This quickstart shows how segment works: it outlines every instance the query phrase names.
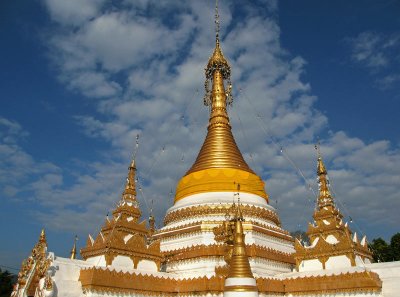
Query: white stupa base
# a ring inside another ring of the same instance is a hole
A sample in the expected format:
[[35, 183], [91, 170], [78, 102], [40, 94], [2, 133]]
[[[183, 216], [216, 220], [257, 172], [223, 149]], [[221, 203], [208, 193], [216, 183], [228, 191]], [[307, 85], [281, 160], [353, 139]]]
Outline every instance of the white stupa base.
[[259, 296], [258, 292], [244, 291], [239, 291], [235, 292], [224, 292], [223, 296], [226, 297], [259, 297]]
[[[254, 278], [227, 278], [225, 281], [225, 287], [223, 296], [226, 297], [257, 297], [259, 296], [256, 281]], [[240, 287], [243, 287], [243, 290], [240, 290]], [[236, 292], [235, 289], [239, 289]]]

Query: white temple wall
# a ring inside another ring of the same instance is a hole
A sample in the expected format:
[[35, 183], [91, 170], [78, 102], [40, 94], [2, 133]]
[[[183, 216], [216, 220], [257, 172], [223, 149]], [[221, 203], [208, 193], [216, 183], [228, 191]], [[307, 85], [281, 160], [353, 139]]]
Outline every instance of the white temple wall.
[[55, 259], [50, 268], [52, 277], [55, 283], [54, 290], [54, 297], [69, 297], [84, 296], [82, 289], [81, 283], [79, 281], [80, 270], [86, 267], [91, 267], [93, 266], [86, 261], [80, 260], [73, 260], [66, 258], [55, 257]]
[[246, 291], [248, 292], [242, 292], [238, 291], [240, 292], [224, 292], [223, 296], [226, 297], [259, 297], [259, 296], [258, 292]]
[[92, 257], [86, 259], [86, 263], [87, 262], [95, 266], [100, 266], [104, 267], [108, 266], [106, 264], [105, 256], [103, 255], [100, 256]]
[[215, 275], [215, 266], [222, 266], [226, 264], [222, 257], [212, 257], [208, 258], [193, 259], [180, 261], [175, 261], [167, 264], [167, 272], [172, 272], [184, 277], [188, 277], [209, 276], [209, 277]]
[[[205, 232], [187, 233], [188, 234], [177, 235], [161, 239], [161, 243], [160, 245], [161, 251], [168, 251], [180, 249], [200, 245], [209, 245], [216, 244], [214, 232], [206, 231]], [[275, 249], [275, 250], [286, 253], [294, 253], [295, 251], [292, 242], [282, 239], [267, 235], [257, 232], [250, 231], [245, 233], [245, 241], [247, 245], [255, 244], [259, 246]]]
[[[238, 277], [236, 278], [227, 278], [225, 281], [225, 286], [245, 286], [256, 287], [256, 282], [254, 278], [250, 278]], [[222, 295], [225, 297], [258, 297], [258, 292], [256, 291], [227, 291]]]
[[[198, 276], [211, 275], [215, 275], [215, 267], [227, 265], [222, 257], [211, 257], [213, 258], [201, 259], [192, 259], [188, 260], [176, 261], [172, 262], [167, 265], [167, 272], [172, 272], [185, 275], [189, 273], [189, 275], [195, 274]], [[249, 261], [251, 268], [252, 272], [257, 276], [264, 277], [272, 276], [283, 273], [291, 272], [294, 265], [286, 263], [279, 262], [256, 257], [258, 258], [250, 258]]]
[[344, 255], [339, 255], [341, 256], [335, 256], [331, 257], [326, 261], [325, 266], [326, 269], [332, 269], [346, 267], [351, 267], [351, 262], [349, 258], [348, 257]]
[[364, 263], [363, 259], [358, 255], [356, 255], [355, 260], [357, 266], [363, 266], [367, 263]]
[[[234, 200], [234, 192], [206, 192], [208, 193], [203, 193], [191, 195], [184, 198], [176, 202], [167, 212], [173, 211], [180, 208], [185, 207], [195, 206], [207, 204], [213, 204], [217, 205], [222, 203], [223, 204], [232, 204]], [[240, 200], [242, 204], [247, 204], [267, 208], [275, 212], [275, 210], [272, 206], [267, 203], [265, 199], [257, 195], [243, 192], [240, 192]]]
[[291, 272], [293, 268], [294, 265], [286, 263], [283, 263], [262, 258], [249, 258], [249, 261], [253, 274], [258, 277], [266, 277], [273, 276], [277, 274]]
[[111, 266], [118, 268], [132, 269], [134, 268], [134, 264], [131, 258], [130, 258], [126, 256], [118, 255], [113, 260], [111, 264]]
[[285, 253], [294, 253], [295, 251], [292, 242], [288, 241], [278, 238], [263, 234], [259, 232], [246, 232], [245, 240], [246, 244], [255, 244], [260, 246], [265, 247], [271, 248]]
[[142, 260], [138, 262], [137, 270], [149, 271], [156, 272], [158, 271], [157, 265], [154, 261], [146, 260]]
[[364, 265], [369, 269], [374, 272], [378, 274], [383, 283], [382, 286], [382, 296], [387, 297], [398, 297], [400, 294], [400, 261], [395, 261], [393, 262], [375, 263]]
[[160, 248], [162, 252], [167, 251], [175, 250], [189, 247], [194, 246], [201, 245], [203, 242], [203, 237], [201, 232], [198, 232], [194, 233], [189, 233], [182, 235], [173, 236], [163, 239], [161, 239]]
[[317, 259], [310, 259], [312, 260], [307, 260], [301, 261], [300, 265], [299, 266], [299, 272], [317, 270], [322, 270], [323, 268], [322, 263]]

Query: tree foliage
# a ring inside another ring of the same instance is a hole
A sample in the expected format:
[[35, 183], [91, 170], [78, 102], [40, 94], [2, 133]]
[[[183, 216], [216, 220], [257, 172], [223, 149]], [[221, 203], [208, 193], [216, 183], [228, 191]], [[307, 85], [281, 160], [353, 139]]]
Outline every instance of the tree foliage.
[[3, 271], [0, 268], [0, 297], [8, 297], [11, 295], [12, 289], [12, 283], [13, 275], [8, 271], [7, 270]]
[[310, 243], [309, 238], [306, 232], [301, 230], [295, 230], [297, 231], [290, 232], [291, 236], [300, 240], [300, 242], [305, 243], [307, 245], [311, 244]]
[[393, 258], [395, 261], [399, 261], [400, 259], [400, 233], [396, 233], [396, 234], [392, 236], [390, 243], [390, 247], [392, 251]]
[[385, 240], [381, 238], [373, 239], [369, 245], [370, 249], [373, 254], [373, 258], [375, 262], [381, 262], [400, 261], [400, 233], [395, 233], [391, 239], [390, 244], [385, 241]]

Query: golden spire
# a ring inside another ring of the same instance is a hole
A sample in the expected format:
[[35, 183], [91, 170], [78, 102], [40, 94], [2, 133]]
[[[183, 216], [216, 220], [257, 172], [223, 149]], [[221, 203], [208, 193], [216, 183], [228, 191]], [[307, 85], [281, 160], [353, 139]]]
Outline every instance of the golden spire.
[[40, 244], [41, 243], [45, 243], [47, 245], [46, 235], [45, 233], [45, 229], [42, 229], [41, 232], [39, 239]]
[[[205, 89], [204, 104], [210, 108], [209, 124], [207, 130], [207, 134], [203, 144], [193, 165], [186, 173], [179, 182], [176, 189], [175, 202], [192, 195], [211, 192], [236, 192], [235, 183], [240, 183], [242, 187], [242, 192], [253, 194], [264, 198], [268, 203], [268, 196], [265, 190], [265, 185], [261, 178], [254, 173], [245, 161], [236, 143], [232, 133], [227, 108], [232, 102], [232, 97], [231, 93], [232, 87], [230, 80], [231, 73], [231, 69], [221, 50], [219, 36], [219, 24], [218, 3], [216, 3], [215, 23], [216, 25], [216, 43], [214, 51], [208, 62], [205, 72]], [[228, 86], [226, 90], [224, 86]]]
[[125, 187], [123, 194], [123, 198], [126, 200], [135, 200], [136, 198], [136, 180], [135, 182], [136, 174], [136, 166], [135, 161], [133, 158], [128, 169], [128, 174]]
[[76, 243], [78, 239], [78, 236], [76, 235], [75, 234], [73, 247], [72, 249], [70, 255], [71, 253], [70, 259], [76, 259], [76, 255], [77, 251], [76, 247]]
[[329, 205], [334, 206], [334, 204], [332, 196], [330, 192], [329, 185], [329, 181], [326, 168], [322, 159], [320, 151], [320, 148], [319, 144], [314, 147], [317, 151], [318, 156], [317, 163], [317, 172], [319, 188], [318, 207], [321, 208]]
[[136, 167], [135, 160], [136, 156], [139, 146], [139, 134], [137, 134], [136, 137], [135, 148], [132, 155], [132, 159], [129, 167], [128, 168], [128, 174], [125, 187], [123, 194], [123, 199], [128, 200], [136, 200]]
[[[219, 34], [219, 20], [218, 7], [216, 4], [215, 24], [216, 22], [216, 45], [213, 53], [208, 62], [205, 72], [206, 79], [205, 84], [205, 89], [204, 104], [210, 107], [210, 113], [208, 131], [206, 138], [195, 162], [186, 174], [206, 169], [215, 168], [227, 168], [238, 169], [253, 173], [245, 161], [232, 135], [230, 123], [227, 111], [227, 105], [232, 104], [232, 97], [231, 92], [232, 86], [230, 81], [231, 69], [229, 63], [225, 58], [220, 47]], [[228, 86], [227, 92], [225, 89], [224, 82], [226, 79]], [[210, 81], [212, 84], [211, 90], [209, 87]]]
[[238, 203], [236, 214], [235, 223], [235, 230], [234, 237], [233, 250], [232, 257], [230, 263], [230, 270], [227, 278], [253, 278], [253, 277], [247, 255], [246, 256], [245, 235], [243, 232], [243, 228], [242, 223], [243, 219], [240, 207], [240, 203]]

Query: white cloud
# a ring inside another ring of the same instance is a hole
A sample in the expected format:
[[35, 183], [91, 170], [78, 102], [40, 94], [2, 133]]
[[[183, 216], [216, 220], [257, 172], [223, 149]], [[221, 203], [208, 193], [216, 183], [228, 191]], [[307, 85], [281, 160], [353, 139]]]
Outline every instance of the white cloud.
[[352, 56], [355, 61], [360, 62], [364, 62], [367, 66], [372, 68], [385, 66], [388, 64], [388, 60], [382, 51], [384, 48], [382, 37], [376, 33], [372, 32], [361, 32], [357, 37], [352, 40], [353, 50]]
[[61, 23], [63, 25], [73, 25], [77, 26], [90, 19], [94, 17], [98, 14], [102, 4], [106, 1], [102, 0], [92, 0], [88, 1], [72, 0], [65, 1], [61, 0], [44, 0], [45, 4], [49, 11], [50, 15], [54, 21]]
[[400, 37], [399, 33], [390, 35], [376, 32], [365, 31], [353, 38], [347, 39], [350, 43], [352, 51], [352, 60], [358, 64], [367, 68], [376, 78], [376, 82], [377, 86], [384, 90], [393, 88], [396, 82], [400, 80], [400, 74], [398, 70], [399, 63]]
[[25, 140], [29, 134], [22, 128], [20, 124], [14, 121], [1, 117], [0, 120], [0, 183], [3, 194], [10, 197], [14, 197], [19, 193], [27, 190], [27, 180], [29, 184], [30, 178], [49, 172], [56, 172], [59, 170], [57, 166], [45, 161], [35, 161], [33, 157], [22, 148], [20, 144], [21, 140]]

